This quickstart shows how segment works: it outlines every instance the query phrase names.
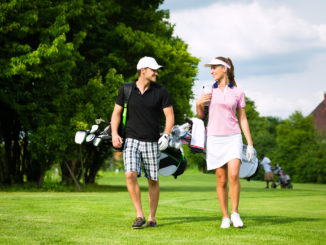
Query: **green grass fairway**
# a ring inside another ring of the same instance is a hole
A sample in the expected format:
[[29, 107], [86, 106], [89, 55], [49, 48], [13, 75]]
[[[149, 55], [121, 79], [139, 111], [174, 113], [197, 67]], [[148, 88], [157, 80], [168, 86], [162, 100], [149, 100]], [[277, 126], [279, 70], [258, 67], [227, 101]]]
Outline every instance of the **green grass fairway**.
[[[326, 185], [308, 184], [293, 184], [294, 190], [278, 189], [264, 189], [265, 183], [258, 181], [249, 182], [241, 180], [242, 188], [239, 212], [246, 226], [241, 229], [232, 228], [225, 230], [220, 229], [221, 214], [215, 191], [216, 182], [213, 174], [192, 173], [188, 171], [176, 180], [172, 177], [160, 177], [161, 195], [157, 215], [158, 227], [133, 230], [131, 225], [135, 217], [135, 213], [125, 186], [124, 173], [107, 173], [98, 180], [99, 186], [90, 186], [86, 192], [22, 191], [0, 191], [0, 244], [154, 244], [278, 244], [326, 244]], [[139, 181], [141, 186], [143, 207], [146, 215], [148, 214], [147, 180], [142, 177]]]

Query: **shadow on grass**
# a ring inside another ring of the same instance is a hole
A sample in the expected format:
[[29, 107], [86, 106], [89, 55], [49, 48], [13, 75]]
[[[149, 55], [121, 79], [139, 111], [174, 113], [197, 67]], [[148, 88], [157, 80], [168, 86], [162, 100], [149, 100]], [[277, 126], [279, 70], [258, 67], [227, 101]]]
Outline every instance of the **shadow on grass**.
[[[216, 190], [214, 186], [213, 187], [201, 186], [200, 187], [196, 186], [160, 186], [160, 191], [163, 192], [211, 192]], [[94, 185], [87, 187], [86, 193], [87, 192], [122, 192], [127, 191], [127, 189], [126, 185]], [[148, 191], [148, 187], [146, 186], [140, 185], [140, 189], [143, 193]]]
[[[200, 193], [209, 192], [215, 192], [216, 190], [216, 186], [215, 184], [211, 185], [199, 186], [186, 186], [188, 185], [179, 186], [178, 187], [176, 183], [176, 186], [172, 186], [160, 185], [160, 191], [163, 192], [202, 192]], [[87, 188], [87, 192], [101, 191], [106, 192], [110, 192], [127, 191], [126, 185], [92, 185]], [[263, 187], [242, 187], [240, 192], [256, 192], [267, 193], [286, 192], [290, 192], [294, 190], [284, 189], [266, 189]], [[148, 191], [148, 188], [145, 183], [145, 185], [140, 185], [141, 192], [142, 191]], [[295, 190], [296, 192], [302, 190]]]
[[[278, 188], [272, 189], [274, 188], [266, 189], [265, 186], [261, 186], [263, 187], [241, 187], [241, 192], [265, 192], [263, 193], [269, 192], [286, 191], [292, 191], [292, 189], [284, 189]], [[297, 189], [296, 191], [298, 191]]]
[[[178, 187], [172, 186], [160, 186], [160, 191], [163, 192], [211, 192], [215, 192], [215, 187], [206, 187], [200, 186], [202, 187], [194, 186], [176, 186]], [[86, 192], [125, 192], [128, 190], [127, 189], [126, 185], [90, 185], [86, 187]], [[148, 186], [140, 185], [140, 188], [141, 192], [148, 192]]]
[[158, 225], [161, 226], [166, 226], [175, 224], [179, 224], [190, 223], [208, 221], [213, 221], [215, 222], [220, 219], [216, 216], [206, 217], [208, 216], [188, 216], [184, 217], [164, 217], [159, 220], [163, 222]]
[[279, 224], [286, 224], [298, 222], [304, 222], [308, 223], [311, 222], [315, 222], [322, 219], [317, 218], [305, 217], [297, 217], [277, 216], [255, 216], [245, 217], [244, 215], [244, 219], [248, 221], [248, 222], [252, 221], [254, 222], [254, 226], [268, 225]]
[[[29, 184], [21, 185], [6, 186], [0, 185], [0, 191], [5, 192], [45, 192], [49, 191], [62, 192], [78, 192], [77, 186], [71, 185], [65, 185], [54, 183], [45, 183], [42, 188], [37, 188], [36, 185]], [[195, 186], [191, 185], [179, 185], [175, 184], [175, 186], [171, 185], [167, 185], [161, 184], [160, 187], [161, 192], [202, 192], [200, 193], [209, 192], [216, 192], [216, 184], [208, 185]], [[106, 185], [92, 184], [88, 184], [83, 192], [123, 192], [127, 191], [126, 185]], [[266, 189], [263, 187], [259, 188], [255, 187], [242, 187], [240, 192], [257, 192], [266, 193], [289, 192], [293, 192], [293, 190], [283, 189]], [[147, 192], [149, 187], [145, 184], [141, 184], [140, 187], [141, 191]], [[301, 191], [303, 190], [295, 190], [294, 192]], [[80, 184], [80, 185], [82, 189], [82, 184]]]
[[[0, 186], [0, 191], [5, 192], [42, 192], [46, 191], [65, 192], [78, 192], [78, 189], [73, 185], [68, 186], [64, 185], [55, 184], [51, 185], [45, 185], [41, 188], [37, 188], [37, 187], [33, 185], [11, 186]], [[208, 186], [167, 186], [161, 185], [160, 188], [161, 192], [202, 192], [200, 193], [209, 192], [215, 192], [216, 188], [216, 185]], [[86, 190], [81, 192], [123, 192], [127, 191], [126, 185], [104, 185], [90, 184], [86, 186]], [[270, 190], [263, 188], [246, 187], [241, 189], [241, 192], [261, 192], [265, 193], [272, 192], [278, 191], [276, 190]], [[142, 191], [148, 192], [148, 187], [145, 185], [140, 185], [141, 192]], [[291, 190], [281, 190], [284, 191], [293, 191]]]
[[[251, 217], [242, 216], [242, 218], [245, 224], [248, 224], [248, 226], [253, 227], [260, 227], [266, 225], [276, 225], [289, 224], [297, 222], [304, 222], [306, 223], [315, 222], [323, 219], [314, 218], [298, 217], [273, 216], [249, 216]], [[162, 226], [166, 226], [176, 224], [190, 223], [208, 221], [212, 221], [217, 222], [218, 226], [221, 219], [221, 217], [215, 216], [187, 216], [185, 217], [164, 217], [160, 219], [163, 222], [159, 225]], [[246, 225], [245, 226], [242, 228], [246, 228]]]
[[160, 190], [164, 192], [211, 192], [216, 190], [216, 187], [214, 186], [160, 186]]
[[[215, 185], [209, 186], [165, 186], [160, 185], [160, 191], [163, 192], [202, 192], [200, 193], [207, 192], [214, 192], [216, 191], [216, 187]], [[91, 185], [87, 186], [87, 192], [114, 192], [127, 191], [126, 185]], [[242, 187], [241, 192], [262, 192], [266, 193], [270, 191], [270, 190], [266, 190], [265, 188], [250, 188], [246, 187], [248, 188], [243, 188]], [[141, 192], [142, 191], [148, 192], [148, 187], [145, 185], [140, 185]], [[276, 191], [272, 189], [271, 192]]]
[[[86, 185], [86, 190], [83, 190], [83, 188], [82, 184], [80, 185], [81, 189], [81, 191], [78, 190], [76, 186], [72, 185], [66, 185], [56, 184], [50, 185], [46, 184], [42, 188], [38, 188], [34, 185], [24, 185], [4, 186], [0, 186], [0, 192], [81, 192], [79, 193], [86, 192], [126, 192], [127, 190], [126, 185], [102, 185], [92, 184]], [[140, 187], [142, 191], [147, 191], [147, 188]]]

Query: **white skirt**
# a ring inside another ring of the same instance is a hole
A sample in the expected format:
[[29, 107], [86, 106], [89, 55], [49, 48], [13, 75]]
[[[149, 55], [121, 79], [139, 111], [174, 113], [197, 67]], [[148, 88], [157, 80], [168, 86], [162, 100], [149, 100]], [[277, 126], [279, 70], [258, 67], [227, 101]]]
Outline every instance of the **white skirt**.
[[221, 167], [227, 163], [231, 160], [235, 159], [239, 159], [241, 160], [243, 144], [242, 139], [242, 134], [233, 134], [235, 135], [219, 136], [208, 136], [206, 146], [206, 154], [207, 170], [212, 170]]

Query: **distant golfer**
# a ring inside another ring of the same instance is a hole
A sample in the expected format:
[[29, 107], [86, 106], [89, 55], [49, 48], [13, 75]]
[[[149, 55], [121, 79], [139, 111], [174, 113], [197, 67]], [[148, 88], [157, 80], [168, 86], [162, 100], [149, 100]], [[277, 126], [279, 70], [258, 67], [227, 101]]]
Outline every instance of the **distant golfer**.
[[265, 175], [266, 187], [264, 188], [269, 188], [269, 182], [271, 181], [273, 182], [272, 187], [272, 188], [276, 188], [276, 184], [274, 179], [273, 176], [272, 168], [271, 164], [271, 160], [263, 154], [261, 154], [261, 165], [263, 165], [265, 173]]
[[[147, 226], [154, 227], [157, 225], [155, 217], [159, 199], [159, 178], [158, 173], [160, 150], [166, 149], [168, 145], [168, 137], [174, 124], [174, 114], [171, 100], [167, 90], [156, 82], [158, 71], [162, 66], [158, 65], [155, 59], [151, 57], [142, 57], [137, 64], [138, 75], [138, 79], [135, 83], [128, 102], [125, 143], [123, 153], [124, 165], [127, 188], [136, 212], [137, 217], [132, 225], [134, 229], [141, 228], [146, 222], [141, 203], [141, 194], [137, 179], [142, 174], [142, 161], [144, 168], [144, 175], [148, 180], [149, 189], [148, 193], [150, 212], [148, 218]], [[111, 120], [112, 134], [112, 143], [114, 147], [118, 148], [122, 147], [122, 139], [118, 134], [118, 128], [124, 103], [123, 96], [123, 88], [120, 88], [119, 94], [117, 98]], [[166, 122], [165, 125], [164, 133], [160, 138], [160, 118], [163, 110]]]
[[[207, 170], [215, 170], [217, 182], [217, 194], [223, 217], [220, 228], [229, 228], [232, 221], [234, 227], [243, 227], [243, 223], [238, 212], [240, 189], [239, 171], [241, 162], [241, 157], [243, 145], [241, 132], [239, 122], [248, 145], [247, 150], [247, 157], [250, 162], [254, 156], [254, 150], [248, 123], [245, 111], [245, 99], [244, 92], [238, 88], [234, 79], [234, 67], [230, 58], [218, 57], [211, 60], [212, 61], [204, 66], [210, 67], [213, 78], [216, 82], [212, 86], [212, 92], [203, 94], [196, 103], [196, 108], [198, 116], [203, 119], [205, 118], [205, 104], [209, 103], [208, 117], [207, 136], [206, 154]], [[227, 188], [229, 178], [229, 189], [232, 208], [231, 219], [229, 218], [228, 207], [228, 190]], [[238, 117], [236, 116], [237, 111]]]

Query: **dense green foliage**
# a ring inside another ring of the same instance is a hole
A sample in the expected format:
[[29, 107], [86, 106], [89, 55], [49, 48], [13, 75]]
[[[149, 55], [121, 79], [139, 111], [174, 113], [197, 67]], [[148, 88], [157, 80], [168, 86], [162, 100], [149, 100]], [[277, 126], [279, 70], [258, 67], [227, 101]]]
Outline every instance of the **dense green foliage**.
[[273, 158], [275, 163], [279, 163], [291, 175], [293, 180], [297, 182], [309, 182], [326, 183], [326, 146], [325, 137], [319, 136], [314, 125], [312, 116], [305, 117], [304, 118], [300, 112], [294, 112], [289, 118], [279, 125], [277, 127], [277, 150]]
[[[69, 165], [79, 180], [82, 176], [80, 160], [76, 159], [78, 150], [73, 141], [76, 130], [89, 128], [96, 117], [109, 120], [118, 90], [122, 83], [134, 80], [136, 73], [136, 64], [139, 58], [146, 55], [155, 57], [159, 63], [166, 67], [161, 73], [158, 82], [164, 84], [170, 92], [173, 100], [177, 121], [181, 120], [184, 114], [191, 114], [189, 101], [193, 95], [191, 91], [198, 61], [187, 52], [187, 45], [180, 39], [172, 36], [173, 26], [167, 21], [169, 16], [167, 11], [157, 10], [162, 0], [135, 1], [127, 0], [64, 0], [60, 1], [46, 0], [29, 1], [25, 0], [14, 0], [0, 2], [0, 93], [1, 121], [0, 141], [1, 147], [0, 170], [0, 183], [23, 183], [25, 180], [42, 184], [45, 171], [55, 163], [61, 163], [63, 181], [72, 181], [65, 165]], [[112, 153], [109, 146], [98, 153], [94, 148], [82, 149], [85, 162], [85, 174], [86, 182], [94, 182], [96, 173], [105, 159]]]
[[[84, 175], [86, 183], [93, 183], [98, 171], [112, 153], [112, 148], [103, 146], [99, 149], [89, 146], [80, 148], [73, 142], [75, 131], [90, 128], [96, 118], [102, 118], [109, 121], [119, 87], [125, 82], [133, 81], [136, 77], [136, 64], [139, 58], [146, 55], [155, 57], [164, 67], [159, 73], [158, 83], [162, 84], [168, 89], [173, 101], [176, 120], [176, 124], [182, 124], [184, 116], [192, 116], [190, 100], [193, 96], [192, 92], [193, 80], [197, 72], [196, 66], [199, 60], [188, 53], [187, 46], [181, 39], [173, 36], [173, 26], [168, 22], [169, 12], [157, 9], [164, 0], [144, 0], [140, 1], [124, 0], [34, 0], [7, 0], [0, 3], [0, 179], [0, 183], [9, 184], [29, 182], [42, 185], [46, 171], [56, 164], [61, 167], [62, 182], [72, 183], [72, 178], [66, 166], [70, 167], [79, 181]], [[255, 147], [258, 154], [264, 153], [275, 163], [280, 164], [295, 181], [326, 183], [326, 139], [317, 133], [311, 117], [304, 117], [297, 111], [286, 120], [273, 117], [261, 117], [257, 111], [254, 102], [246, 97], [246, 111]], [[191, 154], [186, 150], [190, 168], [197, 169], [206, 168], [202, 156]], [[84, 172], [82, 171], [80, 158], [84, 160]], [[263, 169], [256, 178], [263, 178]]]
[[[219, 228], [222, 216], [216, 196], [216, 179], [214, 175], [187, 172], [176, 180], [172, 177], [160, 177], [161, 194], [156, 217], [158, 224], [156, 228], [145, 228], [141, 230], [132, 230], [131, 225], [136, 215], [125, 186], [125, 178], [123, 174], [107, 173], [98, 180], [99, 185], [89, 185], [86, 192], [79, 193], [64, 189], [44, 191], [30, 191], [12, 192], [5, 189], [0, 190], [0, 244], [65, 244], [197, 244], [253, 244], [257, 245], [274, 244], [320, 245], [325, 243], [326, 229], [326, 185], [294, 183], [294, 190], [274, 189], [264, 189], [265, 183], [261, 181], [241, 181], [242, 188], [241, 193], [239, 211], [245, 225], [243, 229], [230, 228], [225, 230]], [[147, 192], [148, 183], [144, 177], [139, 179], [142, 192], [142, 200], [144, 212], [147, 219], [149, 210]]]
[[[259, 115], [255, 110], [254, 102], [247, 98], [246, 99], [247, 104], [246, 111], [255, 148], [257, 152], [258, 158], [262, 153], [271, 159], [273, 167], [278, 164], [289, 174], [293, 181], [300, 182], [326, 183], [326, 141], [325, 136], [319, 135], [314, 125], [312, 116], [305, 117], [299, 112], [294, 112], [288, 119], [284, 120], [272, 117], [259, 117]], [[263, 167], [255, 179], [263, 179], [264, 174]]]

